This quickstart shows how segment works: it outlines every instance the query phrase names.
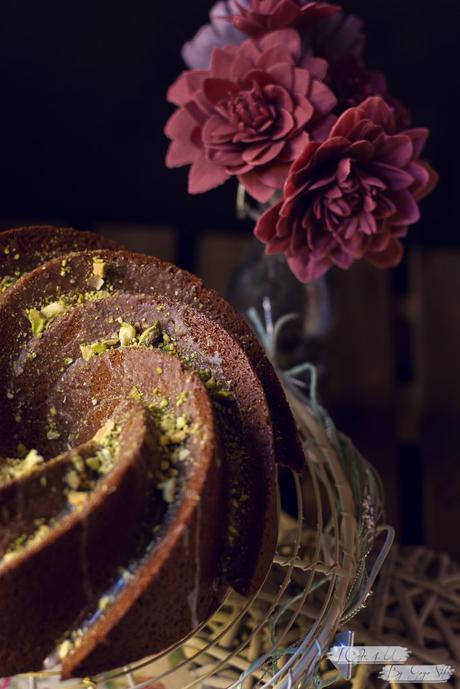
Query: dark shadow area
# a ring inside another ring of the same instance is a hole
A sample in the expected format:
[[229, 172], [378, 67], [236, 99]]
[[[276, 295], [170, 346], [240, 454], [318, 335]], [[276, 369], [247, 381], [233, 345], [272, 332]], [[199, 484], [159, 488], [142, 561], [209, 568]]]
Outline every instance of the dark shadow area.
[[[183, 68], [179, 48], [206, 19], [211, 0], [180, 0], [174, 3], [145, 0], [130, 2], [58, 2], [54, 0], [4, 0], [0, 6], [0, 89], [2, 105], [0, 113], [0, 218], [53, 219], [88, 227], [100, 220], [163, 222], [191, 230], [243, 228], [234, 218], [234, 186], [230, 184], [206, 196], [190, 197], [186, 195], [186, 171], [166, 171], [163, 161], [167, 145], [162, 131], [171, 109], [165, 98], [167, 88]], [[444, 0], [434, 3], [406, 0], [403, 4], [394, 0], [347, 0], [345, 8], [362, 16], [368, 29], [368, 56], [370, 66], [385, 70], [394, 93], [412, 109], [415, 123], [433, 129], [427, 154], [444, 179], [436, 194], [424, 203], [424, 219], [412, 233], [409, 241], [440, 244], [458, 242], [454, 191], [459, 184], [459, 167], [454, 164], [458, 150], [456, 98], [459, 87], [457, 45], [459, 6], [454, 0]]]

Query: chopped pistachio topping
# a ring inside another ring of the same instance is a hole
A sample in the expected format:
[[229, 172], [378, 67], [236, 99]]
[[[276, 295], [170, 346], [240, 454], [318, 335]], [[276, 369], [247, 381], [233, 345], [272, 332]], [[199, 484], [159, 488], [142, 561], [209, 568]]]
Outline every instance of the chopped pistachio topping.
[[215, 376], [210, 370], [206, 369], [201, 369], [196, 372], [208, 390], [216, 396], [225, 399], [233, 399], [233, 393], [224, 386], [224, 382]]
[[66, 275], [71, 273], [71, 268], [68, 264], [68, 259], [64, 258], [61, 262], [60, 275], [63, 277], [67, 276]]
[[[174, 345], [168, 335], [162, 332], [160, 321], [156, 321], [153, 325], [148, 327], [139, 335], [137, 335], [136, 326], [124, 321], [119, 317], [120, 327], [118, 333], [114, 334], [111, 338], [89, 344], [81, 344], [80, 348], [83, 359], [87, 361], [96, 356], [118, 346], [125, 347], [135, 346], [150, 347], [156, 346], [167, 351], [173, 351]], [[159, 366], [156, 371], [159, 375], [164, 372]], [[114, 322], [114, 318], [111, 316], [110, 323]]]
[[0, 466], [0, 482], [8, 481], [14, 479], [32, 472], [39, 466], [43, 465], [44, 459], [34, 448], [28, 452], [26, 451], [25, 459], [6, 459]]
[[80, 350], [84, 361], [88, 361], [95, 356], [99, 355], [103, 353], [109, 349], [117, 345], [119, 341], [118, 337], [116, 338], [112, 338], [102, 341], [97, 341], [91, 344], [85, 345], [80, 345]]
[[41, 312], [34, 308], [32, 308], [27, 311], [27, 316], [31, 325], [33, 335], [37, 338], [40, 338], [44, 331], [46, 323], [46, 319], [41, 313]]
[[[68, 504], [68, 510], [80, 509], [84, 505], [99, 479], [111, 471], [114, 465], [114, 460], [118, 447], [120, 429], [114, 421], [110, 419], [98, 432], [96, 436], [99, 447], [94, 455], [85, 459], [76, 453], [72, 458], [72, 465], [64, 476], [65, 492]], [[27, 548], [40, 542], [48, 536], [51, 528], [57, 525], [56, 519], [52, 518], [49, 520], [39, 519], [34, 522], [35, 531], [31, 535], [23, 534], [16, 540], [0, 560], [0, 566], [6, 564], [15, 558]], [[30, 450], [24, 460], [7, 460], [0, 465], [0, 480], [8, 480], [24, 473], [33, 471], [45, 461], [35, 450]], [[46, 482], [40, 484], [46, 486]]]
[[88, 499], [88, 492], [69, 490], [67, 494], [67, 499], [69, 504], [73, 509], [77, 510], [82, 508], [84, 504]]
[[184, 462], [190, 457], [191, 453], [186, 444], [188, 440], [197, 429], [184, 414], [177, 416], [173, 411], [168, 399], [162, 398], [159, 402], [149, 403], [147, 407], [155, 425], [158, 435], [158, 442], [162, 454], [159, 468], [155, 477], [156, 484], [165, 502], [170, 503], [174, 502], [179, 486], [177, 465]]
[[68, 489], [67, 496], [70, 506], [77, 509], [84, 504], [100, 478], [104, 477], [113, 469], [116, 453], [118, 449], [118, 442], [121, 429], [113, 420], [109, 420], [96, 434], [93, 439], [98, 443], [99, 447], [92, 456], [84, 458], [77, 454], [72, 458], [72, 466], [63, 479]]
[[67, 308], [63, 301], [57, 301], [49, 304], [45, 306], [41, 309], [41, 314], [45, 319], [47, 321], [52, 320], [63, 314]]
[[67, 306], [63, 300], [59, 300], [46, 305], [39, 310], [35, 308], [32, 308], [27, 311], [27, 316], [31, 325], [33, 335], [37, 338], [40, 338], [48, 324], [67, 310]]
[[44, 463], [44, 458], [38, 453], [36, 449], [33, 449], [28, 452], [26, 456], [22, 462], [23, 467], [22, 471], [23, 473], [33, 471], [37, 467]]
[[176, 495], [177, 483], [177, 478], [173, 477], [159, 484], [158, 488], [159, 487], [162, 493], [163, 498], [166, 503], [173, 503]]
[[87, 281], [88, 286], [97, 291], [101, 290], [104, 284], [104, 279], [101, 277], [96, 275], [92, 275]]
[[183, 462], [190, 456], [190, 451], [187, 447], [183, 447], [176, 449], [173, 453], [173, 457], [176, 461]]
[[122, 322], [119, 330], [118, 337], [122, 348], [130, 345], [134, 343], [136, 336], [136, 330], [134, 326], [126, 322]]
[[100, 278], [105, 279], [107, 272], [107, 263], [101, 258], [98, 257], [93, 260], [93, 275]]
[[144, 330], [138, 339], [138, 344], [141, 346], [151, 346], [156, 344], [159, 340], [162, 334], [162, 330], [160, 322], [156, 321], [153, 325]]
[[188, 395], [187, 391], [183, 390], [178, 396], [176, 402], [176, 407], [179, 407], [183, 405], [187, 399]]
[[0, 279], [0, 294], [1, 294], [7, 291], [17, 280], [20, 275], [16, 276], [15, 276], [6, 275], [1, 278]]
[[90, 303], [104, 299], [110, 295], [110, 291], [106, 290], [100, 291], [97, 290], [101, 288], [93, 288], [97, 291], [88, 291], [81, 293], [77, 295], [69, 295], [69, 305], [82, 305], [86, 303]]
[[93, 440], [103, 445], [108, 442], [110, 442], [110, 438], [112, 434], [116, 431], [116, 425], [114, 419], [109, 419], [97, 432], [94, 436]]
[[79, 489], [80, 483], [80, 479], [78, 474], [76, 470], [72, 470], [67, 473], [66, 478], [66, 480], [65, 478], [67, 484], [71, 489], [75, 491]]
[[129, 398], [132, 399], [143, 399], [144, 395], [143, 394], [138, 387], [134, 385], [131, 389], [129, 394]]
[[0, 565], [5, 565], [12, 561], [22, 554], [26, 549], [38, 544], [47, 538], [51, 528], [54, 524], [54, 519], [47, 523], [42, 518], [34, 521], [35, 531], [29, 536], [24, 533], [19, 536], [3, 556], [0, 560]]
[[31, 308], [26, 311], [27, 316], [31, 325], [32, 333], [36, 338], [40, 338], [46, 328], [52, 321], [65, 313], [72, 307], [99, 300], [109, 296], [109, 292], [105, 291], [103, 292], [87, 292], [76, 295], [64, 295], [58, 300], [44, 305], [39, 308]]

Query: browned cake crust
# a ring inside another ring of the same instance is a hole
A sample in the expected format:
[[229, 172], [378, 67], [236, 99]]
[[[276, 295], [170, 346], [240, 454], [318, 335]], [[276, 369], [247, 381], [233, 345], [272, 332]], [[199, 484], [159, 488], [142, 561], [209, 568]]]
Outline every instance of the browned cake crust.
[[13, 284], [19, 277], [51, 259], [76, 251], [104, 248], [113, 250], [121, 248], [114, 242], [94, 233], [75, 230], [71, 228], [63, 228], [51, 226], [28, 226], [0, 232], [0, 296], [9, 284]]
[[[25, 274], [3, 293], [0, 303], [0, 326], [5, 344], [0, 350], [0, 375], [5, 393], [0, 397], [0, 457], [14, 457], [33, 448], [24, 461], [35, 462], [37, 453], [46, 460], [27, 472], [18, 471], [19, 462], [0, 460], [0, 499], [4, 508], [0, 516], [0, 676], [38, 669], [60, 642], [63, 677], [84, 676], [116, 667], [161, 651], [183, 638], [215, 609], [229, 585], [246, 596], [262, 584], [275, 550], [277, 513], [275, 464], [278, 460], [299, 471], [303, 466], [303, 456], [292, 417], [275, 373], [250, 329], [228, 304], [195, 277], [167, 263], [143, 255], [103, 250], [62, 255], [54, 242], [57, 257], [34, 270], [33, 260], [22, 258]], [[107, 472], [87, 476], [95, 454], [109, 451], [94, 434], [107, 425], [118, 429]], [[37, 525], [46, 518], [43, 538], [37, 538]]]

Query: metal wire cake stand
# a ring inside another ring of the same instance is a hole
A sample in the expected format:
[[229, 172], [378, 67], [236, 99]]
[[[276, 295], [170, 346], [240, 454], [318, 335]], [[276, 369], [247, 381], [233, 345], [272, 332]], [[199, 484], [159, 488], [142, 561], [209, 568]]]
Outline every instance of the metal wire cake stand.
[[[305, 469], [302, 475], [283, 470], [283, 493], [290, 492], [295, 498], [295, 514], [288, 515], [280, 509], [278, 548], [271, 569], [262, 588], [249, 600], [231, 592], [216, 613], [187, 639], [162, 655], [95, 677], [65, 682], [59, 682], [59, 672], [46, 672], [14, 678], [13, 689], [26, 686], [36, 689], [65, 686], [70, 688], [147, 689], [250, 689], [254, 687], [280, 689], [324, 687], [334, 679], [330, 671], [326, 679], [319, 668], [340, 628], [365, 605], [373, 584], [393, 541], [393, 529], [383, 523], [383, 498], [380, 482], [370, 465], [361, 457], [348, 438], [339, 433], [316, 397], [316, 371], [307, 365], [280, 374], [289, 401], [296, 417], [306, 457]], [[253, 323], [276, 366], [276, 340], [283, 323], [273, 325], [270, 320], [270, 310], [265, 308], [265, 325], [254, 312]], [[297, 376], [310, 368], [310, 387], [302, 392]]]

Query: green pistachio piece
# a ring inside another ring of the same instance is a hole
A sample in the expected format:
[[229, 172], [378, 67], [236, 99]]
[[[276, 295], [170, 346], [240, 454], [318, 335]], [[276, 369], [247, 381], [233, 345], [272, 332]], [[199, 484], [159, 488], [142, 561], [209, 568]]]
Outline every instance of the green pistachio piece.
[[87, 281], [88, 286], [92, 289], [98, 291], [103, 287], [104, 283], [104, 279], [101, 277], [96, 275], [92, 275]]
[[21, 472], [28, 472], [33, 471], [36, 467], [44, 463], [44, 458], [38, 453], [36, 449], [31, 449], [27, 454], [22, 463]]
[[52, 320], [61, 315], [65, 312], [66, 306], [63, 301], [57, 301], [49, 304], [45, 306], [41, 309], [41, 313], [43, 317], [47, 320]]
[[41, 337], [45, 328], [46, 323], [46, 319], [36, 308], [32, 308], [27, 311], [27, 316], [31, 325], [33, 335], [37, 338]]
[[102, 259], [98, 257], [93, 260], [93, 275], [103, 279], [106, 277], [107, 271], [107, 266], [106, 262]]
[[72, 490], [76, 490], [79, 488], [80, 484], [80, 477], [76, 470], [72, 470], [67, 473], [67, 474], [65, 479], [67, 484]]
[[16, 276], [18, 277], [13, 276], [5, 275], [7, 276], [3, 276], [0, 280], [0, 294], [7, 291], [17, 280], [17, 279], [20, 275]]
[[162, 492], [163, 500], [167, 503], [171, 504], [174, 500], [177, 485], [177, 481], [175, 478], [171, 478], [161, 483], [158, 486]]
[[87, 362], [88, 361], [94, 356], [94, 352], [91, 345], [80, 345], [80, 349], [83, 360]]
[[143, 399], [144, 396], [137, 386], [133, 386], [129, 394], [129, 398], [132, 399]]
[[88, 361], [95, 356], [102, 354], [112, 347], [117, 345], [119, 342], [118, 337], [102, 341], [98, 341], [87, 345], [80, 345], [80, 350], [84, 361]]
[[160, 321], [156, 321], [153, 325], [144, 330], [138, 339], [138, 344], [141, 346], [151, 346], [157, 343], [161, 336], [162, 332]]
[[136, 337], [136, 330], [134, 326], [126, 322], [122, 322], [118, 335], [121, 347], [125, 347], [131, 345], [134, 341]]

